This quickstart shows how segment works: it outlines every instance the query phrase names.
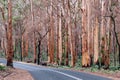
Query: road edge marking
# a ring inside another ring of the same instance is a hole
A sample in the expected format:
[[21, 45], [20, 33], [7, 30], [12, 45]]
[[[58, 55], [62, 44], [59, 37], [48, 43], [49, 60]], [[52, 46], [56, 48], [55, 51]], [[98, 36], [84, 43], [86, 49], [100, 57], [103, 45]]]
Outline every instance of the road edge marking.
[[84, 80], [82, 79], [71, 75], [58, 71], [54, 70], [50, 70], [50, 68], [48, 71], [56, 72], [57, 73], [67, 76], [76, 80]]

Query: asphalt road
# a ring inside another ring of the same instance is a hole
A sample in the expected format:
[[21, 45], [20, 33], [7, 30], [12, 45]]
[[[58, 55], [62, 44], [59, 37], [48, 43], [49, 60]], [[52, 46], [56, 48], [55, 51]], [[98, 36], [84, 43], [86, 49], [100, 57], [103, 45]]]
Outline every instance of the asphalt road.
[[[112, 80], [108, 78], [107, 78], [94, 75], [88, 74], [86, 73], [73, 71], [61, 69], [49, 68], [41, 66], [34, 65], [30, 64], [26, 64], [18, 62], [14, 62], [14, 67], [17, 68], [23, 69], [29, 71], [35, 80]], [[6, 60], [4, 60], [0, 59], [0, 63], [2, 63], [6, 64]]]

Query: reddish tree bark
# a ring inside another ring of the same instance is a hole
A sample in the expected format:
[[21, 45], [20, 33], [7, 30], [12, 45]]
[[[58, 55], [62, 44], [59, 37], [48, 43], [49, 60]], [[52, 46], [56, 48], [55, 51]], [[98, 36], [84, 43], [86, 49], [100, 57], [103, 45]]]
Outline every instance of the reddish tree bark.
[[88, 48], [88, 41], [87, 38], [88, 40], [87, 29], [87, 14], [86, 16], [87, 12], [87, 8], [86, 5], [87, 7], [86, 1], [87, 3], [87, 0], [83, 0], [82, 3], [82, 66], [86, 67], [89, 66], [90, 66], [90, 57], [88, 51], [89, 53]]
[[28, 34], [26, 32], [26, 36], [25, 45], [25, 52], [24, 57], [27, 57], [28, 55], [29, 43], [28, 38]]
[[97, 26], [99, 26], [97, 17], [96, 20], [94, 32], [94, 63], [96, 64], [98, 62], [99, 52], [99, 39], [98, 41], [99, 36], [98, 31], [99, 31], [99, 27]]
[[8, 0], [8, 21], [7, 34], [7, 66], [13, 67], [13, 50], [12, 37], [12, 1], [10, 0]]
[[50, 19], [50, 30], [48, 34], [48, 62], [50, 63], [54, 63], [54, 24], [53, 11], [53, 5], [52, 7], [53, 3], [52, 0], [51, 1], [51, 5], [50, 10], [51, 8]]

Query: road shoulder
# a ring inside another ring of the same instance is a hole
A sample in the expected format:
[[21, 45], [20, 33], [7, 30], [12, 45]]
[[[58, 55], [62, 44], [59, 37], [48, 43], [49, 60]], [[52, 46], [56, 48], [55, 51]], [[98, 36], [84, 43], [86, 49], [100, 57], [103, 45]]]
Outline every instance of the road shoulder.
[[[15, 69], [10, 68], [9, 70], [5, 71], [0, 71], [0, 80], [34, 80], [29, 72], [28, 72], [24, 70], [15, 68]], [[4, 76], [3, 74], [4, 72]]]

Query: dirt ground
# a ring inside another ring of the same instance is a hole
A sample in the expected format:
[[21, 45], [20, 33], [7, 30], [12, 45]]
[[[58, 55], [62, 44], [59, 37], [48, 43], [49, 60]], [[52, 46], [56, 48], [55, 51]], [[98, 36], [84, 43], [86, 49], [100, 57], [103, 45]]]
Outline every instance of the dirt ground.
[[10, 69], [12, 68], [8, 69], [5, 71], [0, 71], [0, 80], [34, 80], [31, 75], [31, 74], [24, 70], [18, 69]]

